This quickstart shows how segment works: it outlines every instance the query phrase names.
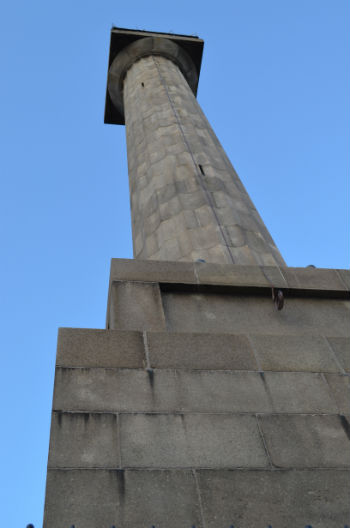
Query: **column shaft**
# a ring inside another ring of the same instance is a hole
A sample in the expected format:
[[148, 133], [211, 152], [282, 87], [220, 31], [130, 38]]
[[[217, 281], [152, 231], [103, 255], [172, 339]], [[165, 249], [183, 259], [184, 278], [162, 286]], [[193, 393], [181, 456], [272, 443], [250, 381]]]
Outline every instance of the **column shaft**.
[[138, 259], [189, 261], [203, 259], [208, 262], [260, 265], [285, 265], [284, 261], [200, 107], [188, 84], [177, 65], [165, 57], [152, 55], [137, 60], [127, 72], [124, 84], [124, 106], [127, 140], [134, 255]]

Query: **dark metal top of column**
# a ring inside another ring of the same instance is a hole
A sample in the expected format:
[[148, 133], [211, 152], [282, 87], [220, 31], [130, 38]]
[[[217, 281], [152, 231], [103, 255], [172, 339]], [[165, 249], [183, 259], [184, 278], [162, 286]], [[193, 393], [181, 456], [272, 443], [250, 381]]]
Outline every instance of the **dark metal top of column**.
[[[134, 30], [112, 27], [111, 34], [108, 69], [109, 69], [117, 55], [126, 47], [137, 40], [149, 37], [164, 38], [174, 42], [182, 48], [191, 58], [197, 71], [197, 75], [199, 79], [204, 41], [198, 37], [164, 33]], [[104, 122], [108, 124], [124, 124], [124, 117], [121, 111], [113, 104], [107, 86], [106, 96]], [[196, 94], [197, 88], [197, 84], [193, 87]]]

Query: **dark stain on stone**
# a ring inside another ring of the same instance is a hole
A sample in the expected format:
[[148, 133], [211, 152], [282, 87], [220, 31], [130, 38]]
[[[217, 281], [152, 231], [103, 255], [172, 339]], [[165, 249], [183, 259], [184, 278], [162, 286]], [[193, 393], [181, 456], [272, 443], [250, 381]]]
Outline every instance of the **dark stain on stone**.
[[63, 367], [57, 366], [57, 371], [59, 370], [63, 373], [73, 373], [78, 370], [79, 370], [80, 373], [88, 373], [92, 370], [91, 369], [90, 367]]
[[59, 427], [61, 427], [62, 423], [62, 412], [60, 411], [56, 411], [57, 418]]
[[274, 405], [273, 400], [268, 383], [267, 382], [265, 377], [265, 373], [260, 371], [259, 374], [262, 381], [264, 385], [264, 388], [266, 392], [267, 397], [272, 409], [274, 409]]
[[350, 440], [350, 425], [348, 421], [344, 415], [341, 415], [339, 416], [341, 424], [349, 440]]
[[154, 373], [153, 369], [147, 369], [147, 372], [149, 379], [150, 384], [153, 390], [154, 384]]
[[125, 494], [125, 476], [124, 469], [118, 469], [117, 472], [117, 476], [119, 495], [120, 493], [121, 498], [124, 498]]
[[90, 416], [90, 413], [83, 413], [85, 425], [89, 420]]
[[264, 372], [259, 372], [259, 374], [264, 384], [266, 385], [266, 381], [265, 377]]
[[185, 432], [186, 434], [187, 432], [187, 428], [186, 424], [185, 415], [182, 413], [179, 414], [180, 417], [182, 426]]

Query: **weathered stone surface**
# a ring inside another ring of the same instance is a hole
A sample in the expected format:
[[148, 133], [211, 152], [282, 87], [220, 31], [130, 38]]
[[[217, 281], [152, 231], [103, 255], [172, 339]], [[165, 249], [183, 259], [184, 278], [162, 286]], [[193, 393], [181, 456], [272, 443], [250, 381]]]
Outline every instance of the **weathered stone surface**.
[[350, 414], [350, 377], [347, 375], [325, 374], [328, 384], [331, 390], [332, 395], [337, 405], [339, 412], [345, 414]]
[[268, 412], [271, 407], [270, 399], [262, 378], [258, 373], [252, 372], [204, 371], [194, 371], [190, 372], [182, 371], [175, 371], [174, 375], [175, 381], [175, 390], [182, 392], [183, 410], [203, 412], [253, 412], [259, 409], [263, 412]]
[[120, 495], [120, 472], [104, 470], [65, 470], [49, 469], [47, 474], [45, 512], [43, 528], [54, 528], [69, 527], [73, 525], [88, 528], [95, 528], [110, 527], [117, 517], [118, 505], [117, 499]]
[[289, 274], [293, 273], [298, 286], [302, 288], [311, 289], [346, 290], [346, 287], [340, 277], [336, 270], [326, 269], [320, 269], [308, 267], [304, 268], [293, 268], [288, 268]]
[[58, 336], [57, 356], [56, 363], [61, 366], [104, 367], [142, 368], [144, 365], [144, 350], [142, 333], [138, 332], [133, 332], [109, 330], [77, 329], [75, 328], [60, 328]]
[[179, 332], [249, 333], [298, 335], [302, 334], [313, 335], [321, 334], [348, 337], [350, 333], [349, 316], [350, 303], [338, 299], [286, 298], [283, 310], [277, 311], [270, 297], [261, 297], [238, 295], [221, 295], [214, 293], [185, 294], [174, 292], [163, 292], [162, 296], [165, 315], [169, 330]]
[[[344, 283], [343, 277], [350, 277], [350, 272], [346, 270], [294, 268], [271, 266], [242, 265], [223, 264], [225, 257], [219, 263], [201, 262], [191, 262], [124, 259], [112, 259], [110, 281], [132, 281], [189, 284], [231, 286], [235, 287], [278, 288], [287, 289], [287, 298], [289, 290], [307, 291], [314, 296], [324, 296], [327, 291], [337, 294], [346, 298], [346, 294], [350, 288]], [[150, 232], [151, 233], [159, 226], [161, 218], [158, 211], [151, 214], [154, 224]], [[207, 224], [205, 223], [201, 215], [201, 225]], [[167, 206], [163, 211], [169, 211]], [[191, 210], [187, 212], [194, 214]], [[177, 197], [173, 199], [179, 201]], [[203, 207], [208, 208], [205, 204]]]
[[336, 270], [342, 280], [343, 284], [344, 284], [348, 291], [350, 291], [350, 270], [348, 269], [339, 269], [337, 270]]
[[202, 528], [199, 500], [196, 488], [194, 476], [191, 471], [149, 471], [135, 471], [125, 470], [124, 475], [124, 495], [119, 494], [118, 509], [118, 521], [117, 526], [128, 528], [143, 528], [147, 526], [182, 528], [186, 526], [194, 526]]
[[317, 373], [295, 372], [289, 372], [285, 373], [279, 372], [267, 372], [264, 375], [272, 400], [273, 407], [276, 412], [291, 413], [338, 413], [337, 408], [330, 394], [329, 389], [322, 375]]
[[79, 369], [57, 368], [56, 372], [53, 408], [57, 410], [92, 411], [126, 411], [130, 410], [149, 411], [157, 407], [152, 398], [152, 377], [142, 370], [122, 370], [97, 368], [91, 369]]
[[74, 468], [103, 467], [120, 467], [119, 444], [119, 440], [117, 420], [117, 416], [113, 414], [89, 413], [68, 413], [54, 412], [52, 415], [50, 445], [48, 467], [70, 467]]
[[225, 285], [270, 287], [272, 283], [276, 287], [286, 287], [287, 285], [278, 267], [245, 266], [235, 265], [228, 265], [204, 263], [199, 262], [194, 264], [199, 283], [204, 284], [218, 284]]
[[266, 415], [259, 418], [267, 448], [273, 464], [277, 467], [283, 468], [340, 467], [350, 467], [350, 424], [347, 423], [346, 418], [335, 415]]
[[263, 378], [257, 373], [251, 372], [159, 370], [96, 369], [69, 369], [65, 368], [56, 370], [54, 404], [54, 410], [73, 410], [125, 412], [223, 412], [227, 413], [238, 412], [271, 412], [272, 408]]
[[328, 341], [330, 345], [336, 356], [336, 357], [340, 364], [346, 372], [350, 372], [350, 338], [334, 337], [327, 337]]
[[196, 467], [266, 467], [268, 462], [258, 428], [255, 416], [239, 415], [189, 414], [185, 415], [137, 414], [129, 415], [123, 414], [121, 418], [121, 450], [122, 464], [127, 467], [149, 467], [153, 468]]
[[185, 526], [195, 526], [201, 528], [199, 499], [196, 490], [194, 477], [191, 471], [135, 471], [125, 470], [124, 475], [124, 498], [120, 497], [117, 525], [128, 528], [151, 526], [167, 526], [177, 528]]
[[109, 298], [108, 328], [120, 330], [139, 330], [160, 331], [165, 330], [165, 323], [159, 285], [155, 283], [127, 282], [114, 282], [111, 286]]
[[232, 526], [246, 528], [257, 528], [270, 526], [281, 528], [302, 527], [311, 526], [317, 528], [341, 528], [349, 523], [350, 510], [349, 503], [349, 488], [350, 472], [341, 470], [325, 470], [251, 471], [216, 471], [204, 470], [198, 471], [198, 475], [206, 528], [222, 528]]
[[200, 369], [233, 370], [257, 370], [256, 361], [247, 337], [242, 335], [234, 335], [224, 334], [220, 335], [206, 334], [172, 333], [159, 333], [151, 332], [147, 333], [150, 361], [152, 367], [159, 368]]
[[124, 281], [159, 282], [190, 283], [196, 283], [196, 278], [194, 270], [194, 264], [190, 262], [153, 261], [149, 260], [144, 261], [127, 259], [112, 259], [111, 264], [110, 281]]
[[125, 528], [142, 528], [154, 526], [158, 527], [181, 528], [186, 526], [202, 528], [199, 501], [193, 472], [186, 470], [179, 471], [105, 470], [76, 470], [64, 471], [50, 469], [48, 473], [44, 528], [56, 528], [69, 527], [73, 525], [77, 528], [109, 528], [113, 526]]
[[[220, 263], [283, 265], [283, 260], [244, 188], [205, 117], [184, 77], [188, 77], [188, 72], [183, 74], [175, 63], [164, 56], [146, 56], [137, 61], [128, 69], [124, 83], [124, 102], [127, 139], [134, 249], [135, 258], [142, 259], [195, 261], [199, 258]], [[148, 203], [153, 195], [157, 201], [155, 209], [149, 210]], [[155, 225], [153, 216], [157, 209], [161, 214], [160, 222]], [[110, 76], [109, 91], [113, 93], [120, 88], [110, 85], [114, 82]], [[204, 206], [206, 210], [204, 225], [200, 222]], [[195, 213], [186, 216], [185, 211]], [[142, 45], [141, 39], [135, 46]]]
[[251, 335], [250, 337], [258, 357], [262, 369], [269, 371], [301, 371], [324, 372], [340, 372], [340, 368], [326, 340], [323, 336], [318, 336], [296, 335], [292, 336], [286, 335], [277, 336], [269, 335]]

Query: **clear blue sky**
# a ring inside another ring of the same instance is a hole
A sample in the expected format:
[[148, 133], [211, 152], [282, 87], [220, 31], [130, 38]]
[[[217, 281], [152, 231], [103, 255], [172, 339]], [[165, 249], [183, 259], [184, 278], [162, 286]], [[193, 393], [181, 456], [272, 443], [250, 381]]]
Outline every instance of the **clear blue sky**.
[[348, 196], [349, 158], [349, 2], [345, 0], [179, 0], [175, 2], [135, 0], [131, 2], [77, 0], [43, 1], [12, 0], [1, 5], [1, 157], [2, 190], [1, 195], [1, 340], [2, 365], [1, 372], [2, 431], [1, 436], [1, 524], [7, 528], [20, 528], [31, 522], [40, 528], [42, 519], [57, 330], [59, 326], [104, 328], [110, 257], [132, 257], [124, 127], [103, 125], [103, 119], [110, 26], [200, 35], [205, 44], [198, 99], [289, 266], [349, 267]]

